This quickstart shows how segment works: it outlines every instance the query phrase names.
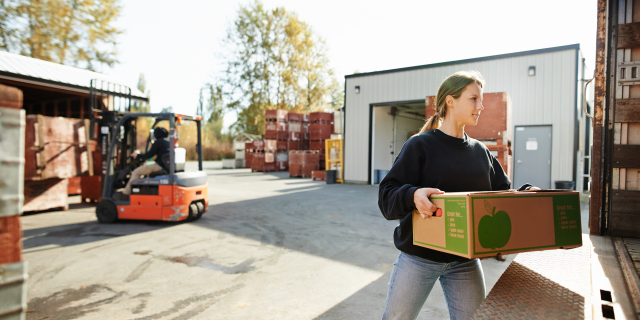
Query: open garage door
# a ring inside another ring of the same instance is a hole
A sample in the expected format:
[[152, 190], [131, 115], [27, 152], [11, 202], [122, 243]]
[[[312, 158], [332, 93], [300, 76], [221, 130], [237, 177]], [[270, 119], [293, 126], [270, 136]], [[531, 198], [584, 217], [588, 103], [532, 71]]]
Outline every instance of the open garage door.
[[372, 106], [371, 166], [370, 179], [372, 184], [378, 184], [390, 169], [396, 157], [400, 152], [404, 144], [412, 135], [417, 133], [423, 126], [425, 119], [425, 100], [415, 100], [417, 101], [383, 103]]

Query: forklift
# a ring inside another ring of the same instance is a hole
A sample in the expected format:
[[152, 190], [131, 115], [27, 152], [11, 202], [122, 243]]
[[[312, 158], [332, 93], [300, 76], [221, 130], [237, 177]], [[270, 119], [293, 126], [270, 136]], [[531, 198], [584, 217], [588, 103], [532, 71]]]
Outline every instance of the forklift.
[[[175, 221], [193, 221], [199, 219], [208, 209], [208, 187], [207, 176], [203, 169], [201, 129], [201, 118], [172, 113], [132, 113], [127, 111], [98, 109], [92, 108], [90, 135], [93, 140], [97, 140], [101, 146], [101, 198], [96, 208], [96, 215], [99, 223], [113, 223], [119, 219]], [[136, 147], [136, 120], [145, 117], [155, 118], [148, 138], [145, 153], [150, 148], [153, 129], [164, 122], [168, 122], [170, 152], [162, 156], [161, 161], [163, 169], [131, 182], [131, 194], [128, 200], [114, 198], [117, 190], [125, 187], [131, 177], [131, 172], [137, 167], [144, 164], [144, 159], [129, 157]], [[197, 125], [197, 143], [195, 147], [198, 158], [198, 171], [185, 173], [186, 150], [178, 147], [176, 126], [185, 121], [194, 121]]]

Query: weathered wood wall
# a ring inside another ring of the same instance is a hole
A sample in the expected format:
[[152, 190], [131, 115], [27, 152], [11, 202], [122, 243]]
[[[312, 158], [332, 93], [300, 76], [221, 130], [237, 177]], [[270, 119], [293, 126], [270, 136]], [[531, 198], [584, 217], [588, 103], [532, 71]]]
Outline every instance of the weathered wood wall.
[[[612, 161], [613, 171], [611, 185], [612, 183], [610, 230], [611, 235], [640, 238], [640, 206], [637, 199], [640, 199], [640, 84], [630, 81], [627, 85], [616, 83], [615, 95], [615, 102], [613, 106], [614, 134]], [[625, 6], [619, 10], [619, 14], [610, 18], [618, 18], [618, 39], [616, 57], [616, 63], [640, 63], [640, 39], [637, 33], [640, 29], [640, 1], [636, 0], [621, 1]], [[616, 69], [616, 81], [640, 77], [640, 67], [628, 68], [624, 73]]]

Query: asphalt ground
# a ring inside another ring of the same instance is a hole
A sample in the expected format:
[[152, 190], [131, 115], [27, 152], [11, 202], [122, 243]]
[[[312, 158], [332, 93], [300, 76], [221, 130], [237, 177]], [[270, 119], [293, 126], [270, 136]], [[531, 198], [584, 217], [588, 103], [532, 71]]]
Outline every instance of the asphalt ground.
[[[384, 220], [377, 206], [377, 186], [334, 184], [289, 177], [287, 172], [251, 173], [249, 169], [221, 169], [221, 162], [204, 162], [209, 184], [209, 211], [198, 221], [187, 223], [120, 221], [113, 224], [99, 224], [95, 217], [95, 207], [79, 203], [79, 196], [71, 197], [70, 210], [45, 212], [23, 216], [24, 254], [29, 270], [27, 319], [379, 319], [383, 313], [388, 280], [398, 252], [393, 244], [392, 235], [397, 222]], [[442, 290], [437, 283], [420, 314], [419, 319], [449, 319]], [[509, 255], [504, 263], [490, 258], [482, 261], [488, 293], [515, 255]]]

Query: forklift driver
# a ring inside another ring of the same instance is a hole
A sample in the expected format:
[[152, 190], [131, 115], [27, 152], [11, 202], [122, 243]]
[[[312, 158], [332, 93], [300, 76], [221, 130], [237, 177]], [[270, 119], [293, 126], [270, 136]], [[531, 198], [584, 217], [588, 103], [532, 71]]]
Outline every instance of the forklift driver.
[[131, 184], [134, 180], [138, 179], [143, 175], [148, 175], [152, 173], [163, 169], [161, 157], [170, 152], [170, 147], [169, 142], [165, 139], [169, 135], [167, 129], [159, 127], [154, 129], [153, 133], [155, 140], [148, 152], [141, 154], [136, 150], [131, 155], [132, 158], [139, 158], [146, 160], [156, 156], [155, 162], [153, 163], [143, 165], [132, 171], [131, 176], [126, 186], [122, 192], [122, 195], [126, 198], [128, 198], [131, 192]]

